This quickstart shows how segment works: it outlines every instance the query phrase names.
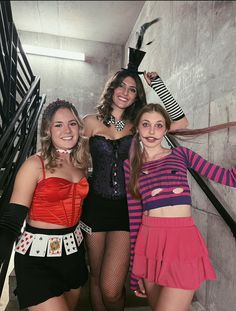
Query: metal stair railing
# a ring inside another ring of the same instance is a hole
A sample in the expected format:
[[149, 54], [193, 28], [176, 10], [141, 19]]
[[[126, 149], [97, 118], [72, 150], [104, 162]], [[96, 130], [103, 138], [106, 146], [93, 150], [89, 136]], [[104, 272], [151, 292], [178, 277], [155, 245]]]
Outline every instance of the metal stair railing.
[[[15, 177], [19, 168], [27, 157], [36, 152], [38, 119], [46, 100], [46, 95], [40, 96], [40, 78], [34, 75], [24, 52], [13, 21], [12, 16], [10, 1], [0, 1], [0, 46], [1, 50], [0, 57], [0, 218], [4, 210], [8, 206], [14, 182]], [[5, 280], [11, 254], [11, 252], [0, 268], [0, 297]]]

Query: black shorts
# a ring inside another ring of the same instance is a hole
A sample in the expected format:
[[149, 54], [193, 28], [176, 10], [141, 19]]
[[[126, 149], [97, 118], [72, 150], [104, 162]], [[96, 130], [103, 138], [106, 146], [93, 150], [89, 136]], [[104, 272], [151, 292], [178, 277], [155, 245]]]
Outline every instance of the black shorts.
[[117, 231], [129, 231], [129, 222], [127, 202], [127, 198], [117, 199], [110, 199], [104, 198], [90, 191], [87, 197], [85, 198], [83, 206], [83, 212], [81, 220], [92, 229], [92, 232]]
[[[22, 309], [42, 303], [50, 298], [62, 295], [63, 293], [72, 289], [76, 289], [84, 285], [88, 278], [88, 272], [85, 259], [85, 254], [83, 241], [78, 248], [78, 251], [67, 256], [63, 246], [62, 251], [62, 257], [37, 257], [29, 256], [30, 249], [23, 255], [16, 252], [14, 260], [17, 285], [15, 292], [17, 296], [20, 308]], [[38, 229], [27, 225], [26, 229], [29, 232], [51, 235], [49, 234], [66, 234], [71, 232], [76, 228], [54, 229]]]

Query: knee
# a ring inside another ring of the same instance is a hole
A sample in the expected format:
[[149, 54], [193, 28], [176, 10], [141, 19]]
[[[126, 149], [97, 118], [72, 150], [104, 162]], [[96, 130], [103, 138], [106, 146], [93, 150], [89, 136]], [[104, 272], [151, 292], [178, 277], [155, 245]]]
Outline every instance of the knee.
[[106, 286], [103, 285], [102, 287], [102, 291], [103, 299], [106, 301], [111, 303], [115, 303], [117, 301], [121, 298], [123, 293], [123, 289], [122, 288], [118, 288], [114, 283], [113, 287], [112, 285]]

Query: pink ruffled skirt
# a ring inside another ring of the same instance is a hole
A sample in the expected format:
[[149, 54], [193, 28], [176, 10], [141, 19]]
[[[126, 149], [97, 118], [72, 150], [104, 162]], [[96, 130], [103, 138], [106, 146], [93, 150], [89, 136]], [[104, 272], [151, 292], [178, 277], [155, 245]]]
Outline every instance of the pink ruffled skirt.
[[136, 243], [133, 267], [132, 271], [137, 277], [146, 279], [151, 282], [167, 287], [184, 289], [189, 290], [195, 290], [200, 287], [201, 283], [207, 280], [215, 280], [216, 276], [209, 258], [208, 252], [203, 237], [195, 225], [192, 217], [182, 217], [168, 218], [144, 216], [142, 222]]

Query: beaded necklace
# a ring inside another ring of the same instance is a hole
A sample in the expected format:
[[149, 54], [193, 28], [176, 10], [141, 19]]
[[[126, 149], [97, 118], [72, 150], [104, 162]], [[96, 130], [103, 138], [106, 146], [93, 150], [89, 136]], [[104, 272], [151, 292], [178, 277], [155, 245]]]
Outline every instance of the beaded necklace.
[[57, 152], [63, 154], [70, 154], [72, 151], [72, 149], [66, 149], [68, 150], [60, 149], [56, 149]]
[[124, 128], [126, 124], [126, 121], [122, 120], [120, 120], [116, 121], [114, 116], [112, 115], [108, 118], [107, 123], [108, 124], [114, 124], [115, 127], [117, 131], [122, 131]]

